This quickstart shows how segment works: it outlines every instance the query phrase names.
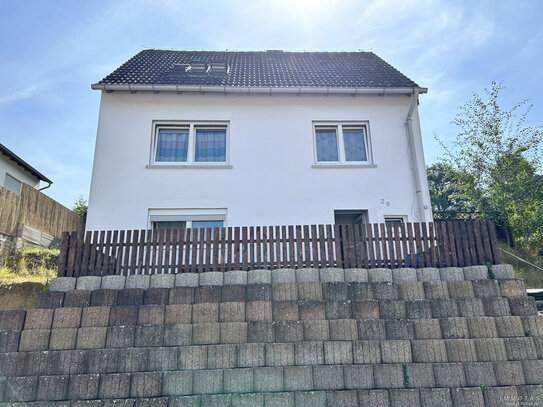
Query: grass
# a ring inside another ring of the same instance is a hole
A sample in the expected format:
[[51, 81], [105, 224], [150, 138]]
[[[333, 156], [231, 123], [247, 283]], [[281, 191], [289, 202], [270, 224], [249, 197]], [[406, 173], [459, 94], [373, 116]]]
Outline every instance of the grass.
[[[516, 278], [524, 279], [528, 288], [543, 288], [543, 271], [523, 262], [508, 254], [501, 251], [502, 263], [509, 264], [513, 266]], [[521, 258], [542, 268], [543, 268], [543, 257], [539, 256], [537, 252], [518, 248], [510, 248], [507, 244], [500, 242], [499, 244], [501, 248]]]
[[5, 286], [17, 283], [28, 282], [33, 282], [45, 284], [50, 280], [56, 276], [56, 272], [59, 253], [59, 249], [25, 248], [21, 248], [12, 253], [0, 257], [0, 286]]

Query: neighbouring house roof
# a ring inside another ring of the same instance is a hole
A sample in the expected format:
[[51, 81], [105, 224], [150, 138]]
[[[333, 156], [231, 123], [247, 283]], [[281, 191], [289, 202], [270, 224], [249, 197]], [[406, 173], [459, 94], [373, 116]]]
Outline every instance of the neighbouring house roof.
[[224, 91], [247, 88], [271, 90], [295, 90], [308, 92], [326, 89], [333, 93], [376, 93], [375, 90], [385, 93], [395, 90], [400, 90], [404, 93], [416, 89], [420, 92], [427, 91], [372, 52], [290, 52], [274, 50], [253, 52], [239, 51], [176, 51], [151, 49], [141, 51], [109, 75], [97, 83], [92, 85], [92, 89], [111, 90], [176, 90], [180, 91], [189, 90], [213, 91], [214, 87]]
[[7, 157], [23, 168], [37, 178], [42, 181], [52, 184], [53, 182], [21, 158], [6, 147], [0, 143], [0, 153]]

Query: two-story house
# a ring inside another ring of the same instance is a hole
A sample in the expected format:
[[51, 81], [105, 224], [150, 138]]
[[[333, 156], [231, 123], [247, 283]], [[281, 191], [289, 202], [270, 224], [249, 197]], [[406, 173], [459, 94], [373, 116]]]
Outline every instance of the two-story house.
[[371, 52], [236, 52], [145, 50], [136, 55], [91, 88], [102, 91], [86, 230], [264, 225], [429, 221], [432, 215], [425, 171], [421, 133], [418, 114], [418, 96], [427, 91]]

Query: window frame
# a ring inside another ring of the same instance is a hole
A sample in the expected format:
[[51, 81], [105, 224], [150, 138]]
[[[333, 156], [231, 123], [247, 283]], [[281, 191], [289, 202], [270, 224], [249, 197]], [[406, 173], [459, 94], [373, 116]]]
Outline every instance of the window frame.
[[[191, 168], [196, 167], [226, 167], [230, 168], [230, 147], [229, 149], [230, 135], [229, 133], [230, 125], [229, 121], [164, 121], [153, 121], [151, 147], [149, 167], [178, 167], [180, 168], [187, 167]], [[186, 130], [188, 127], [187, 161], [157, 161], [156, 156], [158, 147], [159, 131], [163, 129], [176, 130]], [[196, 161], [196, 131], [200, 128], [210, 130], [225, 130], [225, 161]]]
[[[23, 182], [17, 178], [7, 172], [6, 171], [4, 178], [4, 182], [3, 186], [10, 191], [17, 194], [18, 195], [20, 195], [22, 190], [22, 186]], [[16, 182], [18, 186], [18, 190], [17, 191], [7, 186], [7, 184], [8, 178], [12, 179], [9, 181], [14, 182], [12, 181]]]
[[227, 227], [227, 216], [228, 212], [226, 208], [176, 209], [148, 208], [148, 214], [147, 227], [151, 230], [155, 230], [153, 226], [154, 222], [167, 221], [187, 222], [186, 223], [185, 229], [191, 228], [193, 221], [209, 221], [214, 220], [223, 222], [223, 227]]
[[[313, 121], [312, 126], [314, 157], [314, 167], [363, 167], [374, 166], [372, 153], [370, 129], [368, 121]], [[362, 129], [364, 139], [364, 143], [366, 151], [366, 161], [347, 161], [346, 158], [345, 145], [343, 132], [344, 128], [351, 129]], [[338, 155], [338, 161], [318, 161], [317, 152], [317, 129], [335, 129], [336, 133], [336, 139]]]

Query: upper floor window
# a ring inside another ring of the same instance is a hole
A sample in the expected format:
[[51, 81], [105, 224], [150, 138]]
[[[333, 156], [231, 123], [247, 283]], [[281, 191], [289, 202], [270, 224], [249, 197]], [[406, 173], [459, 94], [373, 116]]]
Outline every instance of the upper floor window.
[[367, 123], [314, 123], [315, 163], [336, 164], [371, 164], [371, 155]]
[[213, 165], [214, 163], [223, 164], [228, 163], [228, 127], [226, 123], [197, 123], [188, 122], [186, 123], [156, 123], [153, 143], [152, 164], [169, 164], [190, 165], [209, 164]]
[[7, 173], [5, 175], [4, 187], [8, 189], [17, 194], [21, 194], [22, 183], [18, 180], [12, 176]]

